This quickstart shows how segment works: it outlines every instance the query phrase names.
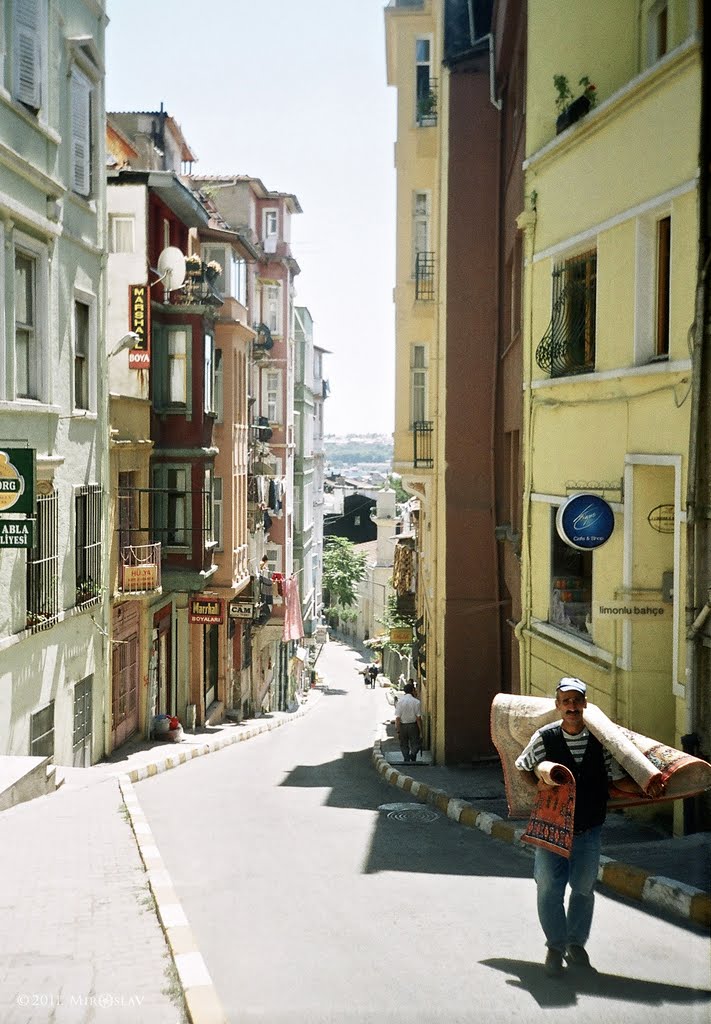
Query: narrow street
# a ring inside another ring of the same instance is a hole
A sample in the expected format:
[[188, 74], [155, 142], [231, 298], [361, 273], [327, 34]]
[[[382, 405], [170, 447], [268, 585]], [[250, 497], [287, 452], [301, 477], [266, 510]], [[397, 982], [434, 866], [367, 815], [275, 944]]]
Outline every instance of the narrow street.
[[[599, 896], [589, 952], [599, 973], [549, 980], [542, 971], [544, 948], [536, 917], [531, 857], [474, 829], [464, 828], [384, 782], [369, 759], [376, 724], [390, 713], [382, 691], [366, 689], [355, 669], [361, 660], [341, 643], [328, 644], [318, 664], [330, 686], [305, 718], [135, 785], [135, 789], [230, 1022], [266, 1020], [270, 1024], [372, 1022], [433, 1024], [568, 1021], [572, 1009], [578, 1022], [628, 1024], [682, 1020], [696, 1024], [709, 1020], [708, 940], [697, 930], [681, 927], [606, 896]], [[412, 802], [413, 814], [387, 812], [384, 805]]]

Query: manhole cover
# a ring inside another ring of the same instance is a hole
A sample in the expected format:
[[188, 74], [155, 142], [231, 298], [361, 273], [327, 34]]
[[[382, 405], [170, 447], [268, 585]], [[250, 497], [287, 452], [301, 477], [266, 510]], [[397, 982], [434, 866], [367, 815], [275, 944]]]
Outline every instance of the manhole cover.
[[392, 803], [383, 805], [378, 808], [379, 811], [386, 812], [389, 819], [402, 822], [431, 823], [437, 820], [438, 816], [436, 812], [416, 803]]

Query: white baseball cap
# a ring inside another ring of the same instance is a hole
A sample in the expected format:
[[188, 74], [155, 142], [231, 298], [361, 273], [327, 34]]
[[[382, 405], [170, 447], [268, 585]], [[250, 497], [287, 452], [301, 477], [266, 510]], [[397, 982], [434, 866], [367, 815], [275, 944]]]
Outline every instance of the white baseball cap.
[[585, 696], [587, 688], [585, 682], [575, 677], [563, 677], [558, 684], [555, 691], [575, 691]]

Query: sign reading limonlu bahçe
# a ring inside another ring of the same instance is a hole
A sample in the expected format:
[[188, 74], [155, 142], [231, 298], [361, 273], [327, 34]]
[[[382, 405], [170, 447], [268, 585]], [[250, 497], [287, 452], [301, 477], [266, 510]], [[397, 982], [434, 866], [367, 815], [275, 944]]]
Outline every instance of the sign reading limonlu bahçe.
[[27, 448], [0, 448], [0, 516], [7, 513], [33, 515], [35, 511], [35, 450]]

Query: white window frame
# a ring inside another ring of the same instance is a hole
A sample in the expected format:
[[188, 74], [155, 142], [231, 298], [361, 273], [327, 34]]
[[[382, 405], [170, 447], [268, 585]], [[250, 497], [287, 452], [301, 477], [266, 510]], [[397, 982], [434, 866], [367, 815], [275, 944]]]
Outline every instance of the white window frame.
[[278, 236], [279, 214], [278, 208], [264, 208], [262, 211], [262, 230], [263, 246], [265, 253], [275, 253], [277, 248]]
[[222, 423], [224, 418], [224, 354], [222, 348], [215, 348], [214, 357], [214, 400], [216, 420], [217, 423]]
[[[88, 412], [95, 413], [97, 409], [97, 320], [96, 311], [97, 307], [95, 295], [75, 289], [72, 313], [72, 391], [71, 395], [72, 407], [83, 414]], [[76, 310], [77, 303], [86, 306], [88, 310], [88, 326], [87, 349], [85, 356], [86, 390], [86, 406], [76, 405], [76, 366], [78, 356]]]
[[[20, 401], [48, 403], [50, 398], [48, 383], [50, 376], [48, 362], [51, 349], [49, 342], [49, 263], [47, 246], [16, 230], [13, 234], [13, 298], [12, 311], [13, 325], [11, 334], [13, 347], [12, 359], [13, 375], [13, 397]], [[35, 267], [34, 282], [35, 280], [34, 371], [35, 396], [19, 396], [17, 385], [17, 365], [15, 315], [16, 305], [14, 299], [15, 277], [14, 269], [15, 255], [18, 251], [33, 261]]]
[[[184, 464], [162, 463], [153, 467], [152, 476], [154, 492], [154, 520], [165, 549], [170, 550], [185, 550], [191, 548], [192, 528], [192, 503], [190, 466]], [[178, 502], [182, 494], [182, 523], [175, 528], [175, 533], [183, 536], [182, 541], [168, 541], [168, 518], [170, 497], [168, 493], [168, 476], [170, 472], [183, 473], [182, 486], [179, 480], [174, 490], [177, 495], [175, 509], [181, 508]]]
[[[412, 197], [412, 277], [415, 278], [418, 253], [431, 251], [430, 247], [431, 235], [431, 190], [421, 189], [423, 190], [413, 190]], [[420, 232], [424, 233], [424, 248], [421, 244]], [[424, 199], [424, 210], [421, 208], [420, 199]]]
[[260, 288], [261, 322], [265, 324], [273, 335], [281, 336], [283, 329], [283, 288], [281, 282], [262, 282]]
[[[410, 424], [412, 429], [414, 422], [427, 421], [428, 403], [428, 346], [419, 342], [411, 345], [410, 356]], [[424, 414], [421, 418], [415, 415], [417, 402], [416, 395], [419, 391], [422, 396], [422, 409]], [[422, 365], [419, 364], [418, 355], [421, 351], [422, 355]], [[422, 380], [420, 384], [418, 380], [420, 376]]]
[[[111, 254], [123, 254], [135, 252], [135, 215], [122, 213], [109, 213], [109, 250]], [[130, 237], [129, 247], [118, 248], [118, 234], [116, 229], [118, 225], [128, 226]]]
[[[428, 82], [428, 91], [431, 89], [432, 73], [433, 38], [431, 34], [423, 34], [415, 37], [414, 58], [415, 73], [414, 78], [414, 95], [415, 109], [414, 114], [416, 122], [418, 119], [418, 105], [419, 97], [418, 88], [419, 68], [427, 68]], [[427, 59], [419, 59], [417, 53], [419, 46], [423, 42], [428, 43], [428, 54]]]
[[[189, 361], [188, 352], [191, 342], [191, 333], [189, 327], [176, 327], [166, 327], [166, 402], [169, 407], [176, 408], [187, 408], [188, 400], [188, 367]], [[183, 335], [185, 339], [185, 348], [181, 359], [181, 353], [177, 351], [171, 352], [171, 340], [179, 335]], [[180, 368], [182, 362], [182, 388], [174, 390], [174, 371]], [[178, 390], [182, 391], [182, 396], [177, 394]]]
[[[671, 18], [671, 6], [668, 0], [659, 0], [647, 11], [647, 54], [648, 66], [651, 67], [664, 57], [672, 48], [670, 40]], [[659, 44], [659, 16], [666, 10], [667, 21], [666, 32], [666, 46], [663, 53], [658, 54]]]
[[206, 415], [216, 415], [215, 382], [215, 339], [213, 334], [205, 332], [203, 338], [203, 410]]
[[223, 535], [223, 520], [224, 498], [223, 478], [218, 476], [213, 476], [212, 486], [213, 490], [213, 539], [217, 550], [222, 551], [224, 542]]
[[283, 416], [283, 377], [281, 369], [265, 368], [262, 371], [262, 404], [261, 415], [266, 417], [270, 424], [281, 424]]
[[[674, 236], [674, 219], [670, 204], [665, 204], [638, 218], [636, 224], [636, 258], [634, 324], [634, 365], [641, 366], [653, 362], [670, 360], [673, 347], [671, 329], [674, 313], [673, 258]], [[658, 224], [667, 217], [671, 217], [671, 255], [669, 271], [670, 288], [669, 317], [670, 325], [669, 356], [656, 357], [656, 334], [658, 267]]]
[[[47, 101], [48, 79], [47, 0], [13, 0], [12, 19], [13, 28], [12, 47], [12, 71], [11, 92], [14, 99], [39, 115], [44, 109]], [[28, 60], [32, 66], [31, 73], [27, 76]], [[23, 69], [25, 73], [23, 82]]]

